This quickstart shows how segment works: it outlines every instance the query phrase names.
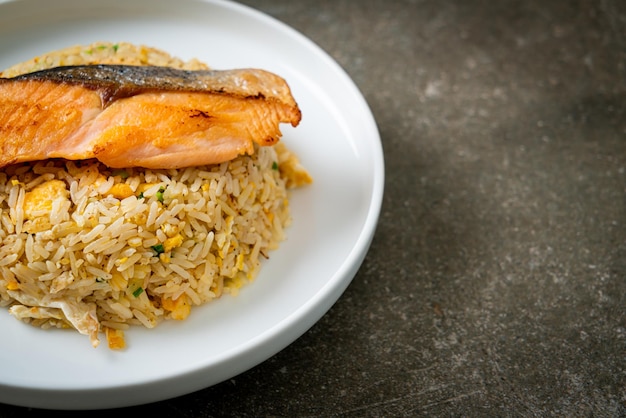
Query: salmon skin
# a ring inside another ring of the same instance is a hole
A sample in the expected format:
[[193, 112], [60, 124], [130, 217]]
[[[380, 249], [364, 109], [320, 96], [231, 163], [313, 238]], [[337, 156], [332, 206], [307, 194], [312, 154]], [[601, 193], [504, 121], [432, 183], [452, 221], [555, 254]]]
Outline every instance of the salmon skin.
[[301, 112], [285, 80], [272, 72], [256, 69], [212, 70], [194, 71], [155, 66], [86, 65], [57, 67], [10, 78], [0, 78], [0, 167], [19, 162], [61, 158], [73, 160], [94, 158], [111, 167], [177, 168], [225, 162], [245, 153], [254, 153], [254, 143], [264, 146], [276, 143], [281, 138], [280, 123], [288, 123], [295, 127], [301, 121]]

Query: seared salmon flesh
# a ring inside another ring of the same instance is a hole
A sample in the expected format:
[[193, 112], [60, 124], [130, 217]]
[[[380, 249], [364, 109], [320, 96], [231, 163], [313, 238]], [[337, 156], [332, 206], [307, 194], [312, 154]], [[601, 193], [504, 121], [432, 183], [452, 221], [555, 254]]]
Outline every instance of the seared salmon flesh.
[[176, 168], [225, 162], [241, 154], [254, 152], [254, 143], [264, 146], [276, 143], [281, 136], [280, 123], [288, 123], [295, 127], [301, 121], [301, 112], [285, 80], [273, 73], [258, 69], [189, 71], [157, 66], [86, 65], [53, 68], [9, 78], [0, 78], [0, 167], [19, 162], [61, 158], [73, 160], [95, 158], [110, 167]]

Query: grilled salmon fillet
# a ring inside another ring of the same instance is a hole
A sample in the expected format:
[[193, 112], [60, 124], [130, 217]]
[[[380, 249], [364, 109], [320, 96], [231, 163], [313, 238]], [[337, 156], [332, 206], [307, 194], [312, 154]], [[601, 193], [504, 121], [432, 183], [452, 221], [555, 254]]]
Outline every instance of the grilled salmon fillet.
[[273, 73], [257, 69], [215, 70], [184, 70], [156, 66], [87, 65], [57, 67], [9, 78], [0, 78], [0, 167], [14, 163], [59, 158], [74, 160], [95, 158], [110, 167], [176, 168], [225, 162], [241, 154], [254, 152], [254, 143], [262, 146], [275, 144], [281, 136], [280, 123], [287, 123], [297, 127], [301, 119], [301, 112], [285, 80]]

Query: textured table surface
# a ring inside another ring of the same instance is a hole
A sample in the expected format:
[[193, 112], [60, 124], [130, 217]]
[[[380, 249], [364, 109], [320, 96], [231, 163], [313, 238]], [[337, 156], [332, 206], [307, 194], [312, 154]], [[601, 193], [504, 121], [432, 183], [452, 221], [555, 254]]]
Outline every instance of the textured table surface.
[[[235, 378], [196, 393], [150, 405], [128, 408], [126, 412], [172, 417], [283, 416], [626, 416], [626, 2], [619, 0], [552, 1], [422, 0], [357, 1], [341, 0], [245, 0], [247, 4], [285, 22], [313, 40], [339, 62], [363, 92], [378, 123], [385, 154], [386, 173], [385, 194], [379, 225], [370, 250], [353, 282], [332, 309], [307, 333], [274, 357]], [[0, 405], [0, 417], [47, 416], [51, 412]], [[90, 414], [109, 417], [110, 411]]]

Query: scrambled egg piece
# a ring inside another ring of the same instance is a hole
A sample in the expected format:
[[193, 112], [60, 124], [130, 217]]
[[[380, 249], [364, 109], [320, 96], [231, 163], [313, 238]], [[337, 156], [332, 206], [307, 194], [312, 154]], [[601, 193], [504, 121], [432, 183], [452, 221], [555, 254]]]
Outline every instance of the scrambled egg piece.
[[171, 251], [174, 248], [178, 247], [182, 244], [184, 239], [183, 238], [181, 234], [178, 234], [173, 237], [166, 239], [164, 243], [163, 242], [164, 251], [167, 252]]
[[128, 184], [122, 183], [117, 183], [119, 184], [114, 184], [108, 192], [108, 194], [109, 194], [116, 198], [121, 200], [126, 198], [134, 194], [134, 193], [132, 189]]
[[50, 180], [38, 185], [29, 192], [25, 193], [24, 200], [24, 219], [33, 219], [45, 214], [49, 214], [52, 209], [53, 201], [60, 198], [67, 199], [69, 193], [64, 182], [60, 180]]
[[105, 332], [106, 340], [107, 338], [108, 347], [113, 350], [120, 350], [126, 347], [124, 336], [124, 331], [107, 327], [103, 327]]
[[191, 309], [190, 305], [185, 294], [181, 294], [178, 298], [174, 300], [164, 297], [161, 298], [162, 307], [166, 310], [171, 312], [172, 319], [179, 320], [184, 320], [189, 316]]
[[23, 206], [25, 223], [23, 228], [25, 232], [30, 233], [42, 232], [51, 228], [50, 217], [50, 213], [52, 210], [53, 202], [58, 199], [67, 199], [69, 194], [64, 182], [60, 180], [49, 180], [35, 187], [30, 191], [25, 193]]

